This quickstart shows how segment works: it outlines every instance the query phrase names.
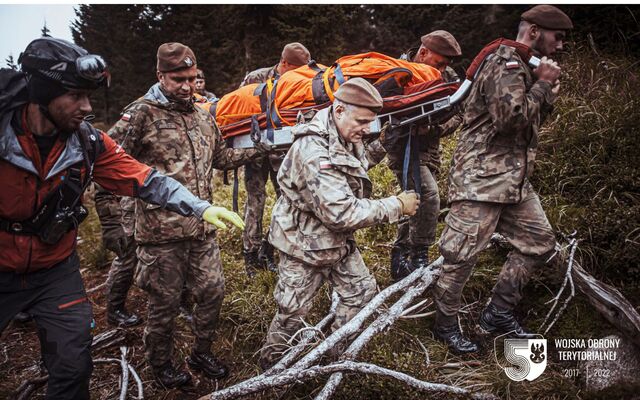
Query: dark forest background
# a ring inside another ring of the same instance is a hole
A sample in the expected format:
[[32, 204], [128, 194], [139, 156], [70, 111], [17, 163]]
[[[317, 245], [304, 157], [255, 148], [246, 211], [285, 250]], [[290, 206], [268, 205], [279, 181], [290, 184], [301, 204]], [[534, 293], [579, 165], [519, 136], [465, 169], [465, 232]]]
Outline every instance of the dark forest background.
[[[278, 61], [283, 45], [296, 40], [305, 44], [316, 61], [327, 65], [343, 55], [372, 51], [398, 56], [405, 50], [418, 45], [422, 35], [437, 29], [446, 29], [456, 37], [463, 49], [463, 55], [453, 66], [461, 73], [483, 46], [498, 37], [515, 38], [520, 14], [529, 7], [525, 5], [240, 5], [81, 5], [77, 11], [77, 19], [72, 27], [74, 40], [92, 52], [102, 55], [110, 65], [113, 77], [111, 89], [95, 96], [94, 107], [98, 120], [112, 123], [117, 119], [122, 108], [143, 94], [155, 81], [156, 48], [164, 42], [179, 41], [191, 47], [207, 77], [207, 88], [220, 96], [235, 89], [246, 73], [256, 68], [274, 65]], [[599, 51], [637, 57], [640, 52], [639, 6], [602, 6], [562, 6], [563, 10], [573, 19], [575, 26], [569, 37], [570, 42], [587, 41]]]

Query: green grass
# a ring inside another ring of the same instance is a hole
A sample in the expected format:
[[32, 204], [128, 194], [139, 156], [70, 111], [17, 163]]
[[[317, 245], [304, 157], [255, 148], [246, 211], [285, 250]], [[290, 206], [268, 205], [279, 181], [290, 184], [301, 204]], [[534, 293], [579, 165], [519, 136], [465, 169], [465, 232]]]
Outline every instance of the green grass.
[[[620, 58], [597, 56], [579, 45], [563, 64], [562, 95], [556, 105], [556, 111], [542, 130], [536, 171], [532, 181], [539, 192], [549, 220], [557, 231], [568, 233], [575, 230], [582, 240], [579, 255], [586, 268], [598, 277], [620, 288], [634, 304], [640, 303], [638, 280], [640, 276], [640, 164], [639, 148], [640, 85], [638, 65]], [[507, 253], [501, 249], [484, 251], [464, 291], [465, 313], [461, 315], [463, 328], [483, 344], [483, 352], [477, 356], [455, 357], [429, 333], [434, 320], [430, 317], [401, 321], [367, 346], [360, 359], [405, 372], [422, 379], [490, 391], [500, 397], [512, 399], [543, 398], [558, 399], [583, 397], [577, 384], [561, 374], [570, 365], [551, 361], [546, 371], [537, 381], [516, 383], [509, 380], [494, 360], [491, 338], [480, 335], [475, 325], [478, 315], [491, 293], [492, 287]], [[253, 281], [245, 276], [240, 233], [234, 229], [218, 233], [226, 279], [226, 292], [218, 338], [214, 347], [232, 367], [232, 375], [220, 384], [227, 387], [259, 373], [257, 354], [276, 309], [272, 294], [277, 278], [268, 272], [260, 272]], [[547, 337], [600, 337], [616, 331], [600, 317], [582, 296], [577, 295]], [[384, 225], [358, 231], [356, 237], [366, 262], [375, 275], [380, 288], [389, 285], [389, 254], [395, 235], [395, 226]], [[546, 304], [560, 287], [562, 272], [557, 270], [543, 270], [529, 284], [517, 313], [521, 320], [531, 328], [537, 329], [550, 306]], [[349, 374], [334, 399], [423, 399], [427, 397], [391, 380]], [[93, 213], [82, 227], [80, 251], [84, 267], [91, 268], [107, 256], [100, 244], [99, 228]], [[372, 197], [378, 198], [397, 193], [395, 178], [384, 162], [369, 172], [374, 184]], [[317, 392], [323, 383], [319, 380], [281, 392], [265, 393], [254, 398], [305, 399]], [[442, 206], [446, 211], [446, 180], [456, 136], [443, 140], [443, 162], [439, 178]], [[325, 286], [320, 293], [308, 322], [316, 323], [329, 308], [329, 291]], [[231, 207], [231, 186], [222, 186], [221, 177], [216, 177], [214, 204]], [[191, 333], [183, 323], [178, 334], [177, 359], [188, 355]], [[441, 369], [442, 364], [479, 359], [481, 366]], [[273, 190], [269, 184], [264, 226], [268, 226], [274, 199]], [[141, 338], [134, 338], [138, 360], [142, 363]], [[430, 249], [431, 258], [438, 257], [437, 245]], [[244, 204], [245, 191], [240, 191], [240, 205]], [[162, 393], [151, 388], [149, 398]], [[428, 365], [422, 345], [427, 349], [430, 361]], [[437, 232], [439, 236], [444, 224], [440, 221]]]

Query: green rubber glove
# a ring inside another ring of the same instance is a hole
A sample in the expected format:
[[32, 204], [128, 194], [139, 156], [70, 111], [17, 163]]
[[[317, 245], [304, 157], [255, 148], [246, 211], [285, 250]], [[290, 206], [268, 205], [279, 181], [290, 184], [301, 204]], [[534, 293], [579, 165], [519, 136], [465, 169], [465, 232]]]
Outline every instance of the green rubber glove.
[[227, 229], [227, 227], [221, 220], [223, 219], [231, 223], [240, 229], [244, 231], [245, 225], [243, 221], [238, 214], [223, 207], [209, 206], [211, 207], [207, 208], [203, 214], [202, 218], [207, 222], [214, 225], [220, 229]]

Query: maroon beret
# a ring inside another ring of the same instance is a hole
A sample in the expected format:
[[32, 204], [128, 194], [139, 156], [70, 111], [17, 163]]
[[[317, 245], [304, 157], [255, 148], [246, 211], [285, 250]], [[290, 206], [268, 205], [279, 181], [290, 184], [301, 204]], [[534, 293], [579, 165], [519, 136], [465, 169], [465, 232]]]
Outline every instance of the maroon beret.
[[535, 24], [543, 28], [553, 30], [567, 30], [573, 28], [573, 24], [570, 18], [562, 11], [556, 7], [551, 5], [537, 5], [522, 14], [520, 19]]
[[460, 46], [452, 34], [443, 30], [437, 30], [425, 35], [421, 39], [422, 45], [426, 48], [446, 57], [458, 57], [462, 54]]
[[310, 53], [306, 47], [300, 43], [294, 42], [286, 45], [283, 49], [281, 57], [283, 59], [289, 63], [295, 66], [299, 66], [306, 65], [310, 60]]
[[382, 109], [383, 103], [383, 99], [375, 87], [363, 78], [352, 78], [340, 86], [338, 90], [334, 94], [335, 98], [345, 103], [351, 104], [356, 106], [368, 108], [377, 113]]
[[177, 42], [173, 42], [171, 43], [165, 43], [159, 46], [157, 53], [157, 70], [161, 72], [169, 72], [189, 68], [196, 65], [196, 58], [193, 52], [189, 47]]

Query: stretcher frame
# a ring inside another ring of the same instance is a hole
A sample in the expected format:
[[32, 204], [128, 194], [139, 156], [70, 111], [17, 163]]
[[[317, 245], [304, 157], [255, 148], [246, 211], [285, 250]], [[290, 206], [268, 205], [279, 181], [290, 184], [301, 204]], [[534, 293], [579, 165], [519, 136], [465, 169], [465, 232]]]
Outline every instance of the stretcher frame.
[[[475, 80], [487, 58], [485, 58], [472, 78], [467, 77], [453, 94], [440, 98], [428, 100], [386, 113], [379, 114], [371, 124], [369, 138], [377, 138], [385, 125], [392, 130], [420, 122], [429, 125], [438, 124], [446, 120], [457, 112], [458, 107], [467, 96]], [[257, 120], [253, 120], [250, 133], [229, 137], [227, 141], [228, 146], [235, 149], [243, 149], [254, 148], [258, 142], [274, 149], [282, 149], [290, 147], [294, 140], [293, 130], [295, 126], [286, 126], [275, 129], [260, 129]], [[533, 68], [537, 68], [540, 63], [540, 59], [532, 55], [526, 62]], [[302, 113], [299, 113], [299, 121], [303, 123], [300, 119]]]

